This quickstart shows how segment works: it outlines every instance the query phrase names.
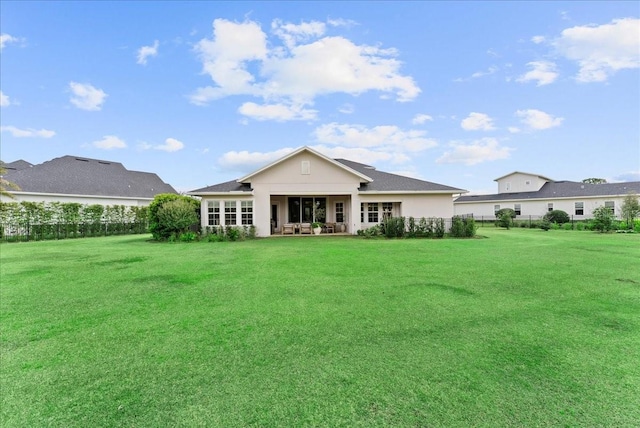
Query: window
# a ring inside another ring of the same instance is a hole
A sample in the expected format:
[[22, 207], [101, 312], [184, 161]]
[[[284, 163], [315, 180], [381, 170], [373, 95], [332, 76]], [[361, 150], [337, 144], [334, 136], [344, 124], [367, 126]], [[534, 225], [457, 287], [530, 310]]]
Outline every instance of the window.
[[505, 190], [507, 191], [511, 190], [511, 184], [512, 183], [508, 182], [506, 183], [505, 184]]
[[526, 186], [528, 186], [532, 183], [531, 182], [530, 180], [526, 180], [525, 183]]
[[301, 164], [301, 174], [304, 175], [310, 175], [310, 161], [302, 161]]
[[494, 205], [494, 214], [498, 214], [497, 213], [500, 209], [500, 205]]
[[237, 223], [236, 212], [236, 201], [226, 201], [225, 204], [225, 225], [236, 225]]
[[364, 223], [364, 216], [365, 204], [363, 203], [361, 203], [361, 220], [360, 218], [361, 223]]
[[514, 204], [514, 210], [516, 215], [521, 215], [521, 204]]
[[553, 211], [554, 207], [553, 203], [548, 203], [548, 212]]
[[212, 226], [216, 226], [220, 225], [220, 201], [208, 201], [208, 225]]
[[582, 202], [575, 202], [575, 215], [583, 215], [584, 213], [584, 203]]
[[614, 201], [605, 201], [605, 207], [610, 209], [612, 214], [615, 215], [615, 205]]
[[335, 218], [336, 222], [341, 223], [345, 222], [344, 221], [344, 203], [342, 202], [336, 202], [335, 207]]
[[384, 202], [383, 204], [382, 202], [382, 211], [383, 219], [387, 219], [392, 217], [393, 211], [393, 203], [388, 202]]
[[251, 201], [241, 201], [241, 217], [242, 225], [252, 225], [253, 223], [253, 202]]
[[378, 203], [368, 203], [368, 222], [371, 223], [378, 223], [379, 219], [378, 214]]

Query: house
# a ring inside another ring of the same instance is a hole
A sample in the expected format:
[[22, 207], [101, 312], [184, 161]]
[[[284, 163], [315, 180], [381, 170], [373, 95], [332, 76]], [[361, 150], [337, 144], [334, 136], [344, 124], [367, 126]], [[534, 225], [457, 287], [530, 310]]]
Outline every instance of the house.
[[455, 215], [465, 215], [472, 214], [476, 219], [488, 218], [493, 219], [498, 210], [504, 208], [512, 208], [520, 218], [541, 218], [547, 211], [558, 210], [564, 211], [577, 220], [591, 218], [593, 210], [600, 206], [609, 206], [615, 215], [619, 215], [619, 211], [625, 196], [631, 193], [640, 194], [640, 182], [633, 182], [594, 184], [568, 181], [555, 181], [547, 177], [530, 173], [516, 171], [494, 180], [498, 183], [498, 193], [487, 195], [467, 195], [458, 197], [454, 202]]
[[158, 193], [177, 193], [172, 186], [164, 182], [156, 174], [151, 173], [127, 170], [121, 163], [73, 156], [63, 156], [40, 164], [34, 165], [22, 160], [4, 164], [6, 172], [3, 178], [19, 186], [20, 190], [10, 190], [15, 199], [2, 197], [2, 202], [74, 202], [86, 204], [141, 206], [148, 205]]
[[453, 216], [453, 195], [464, 194], [465, 190], [376, 170], [375, 167], [343, 159], [332, 159], [308, 147], [303, 147], [239, 179], [194, 190], [187, 193], [201, 198], [202, 227], [225, 225], [255, 225], [258, 237], [282, 233], [282, 225], [308, 223], [316, 220], [335, 223], [335, 230], [356, 234], [357, 230], [367, 228], [381, 222], [384, 216], [442, 217], [449, 218]]

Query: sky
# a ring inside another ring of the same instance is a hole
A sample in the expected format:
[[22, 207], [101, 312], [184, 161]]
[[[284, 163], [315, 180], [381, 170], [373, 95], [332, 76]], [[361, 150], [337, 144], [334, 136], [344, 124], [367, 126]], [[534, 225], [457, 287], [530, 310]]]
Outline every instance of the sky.
[[121, 162], [127, 169], [155, 173], [182, 192], [239, 178], [305, 145], [333, 158], [341, 158], [372, 165], [381, 170], [481, 193], [497, 193], [496, 178], [519, 170], [559, 180], [578, 181], [593, 177], [614, 181], [640, 181], [640, 6], [635, 1], [569, 2], [431, 2], [327, 2], [149, 2], [44, 2], [3, 0], [0, 4], [0, 157], [4, 163], [22, 159], [35, 164], [66, 155]]

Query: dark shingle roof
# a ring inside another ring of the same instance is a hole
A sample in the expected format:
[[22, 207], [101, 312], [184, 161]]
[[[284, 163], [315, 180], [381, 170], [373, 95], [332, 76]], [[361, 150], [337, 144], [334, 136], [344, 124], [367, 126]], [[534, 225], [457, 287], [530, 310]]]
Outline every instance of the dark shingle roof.
[[590, 197], [605, 196], [624, 195], [631, 192], [640, 193], [640, 182], [607, 183], [603, 184], [592, 184], [568, 181], [546, 182], [539, 191], [533, 192], [503, 193], [497, 194], [462, 196], [457, 198], [455, 202], [477, 202], [490, 201], [513, 200], [540, 199], [567, 198], [572, 197]]
[[28, 168], [7, 172], [5, 178], [19, 186], [22, 192], [79, 195], [143, 198], [151, 198], [160, 193], [177, 193], [172, 186], [162, 181], [158, 175], [151, 173], [127, 170], [121, 163], [71, 156], [63, 156]]
[[189, 194], [208, 193], [213, 193], [236, 192], [249, 192], [252, 190], [250, 185], [239, 183], [235, 180], [217, 184], [198, 189], [188, 192]]
[[4, 168], [9, 172], [12, 171], [16, 171], [29, 168], [33, 166], [32, 164], [26, 161], [22, 160], [18, 160], [13, 162], [7, 163], [3, 163]]
[[343, 159], [335, 159], [336, 161], [373, 179], [371, 183], [362, 184], [359, 190], [363, 192], [396, 191], [401, 192], [405, 191], [426, 192], [444, 192], [461, 193], [466, 192], [465, 190], [444, 185], [408, 177], [380, 171], [371, 166]]

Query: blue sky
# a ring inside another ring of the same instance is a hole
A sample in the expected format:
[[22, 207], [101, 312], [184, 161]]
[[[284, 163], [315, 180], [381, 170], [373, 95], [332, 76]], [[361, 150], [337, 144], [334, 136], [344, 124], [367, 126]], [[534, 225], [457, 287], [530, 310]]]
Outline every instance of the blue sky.
[[515, 170], [536, 173], [558, 180], [577, 180], [596, 176], [611, 181], [640, 180], [640, 9], [637, 2], [67, 2], [1, 1], [1, 159], [6, 162], [23, 159], [36, 164], [65, 154], [122, 162], [128, 169], [154, 172], [177, 189], [186, 191], [240, 177], [305, 144], [327, 155], [374, 165], [379, 169], [483, 193], [496, 192], [494, 179]]

